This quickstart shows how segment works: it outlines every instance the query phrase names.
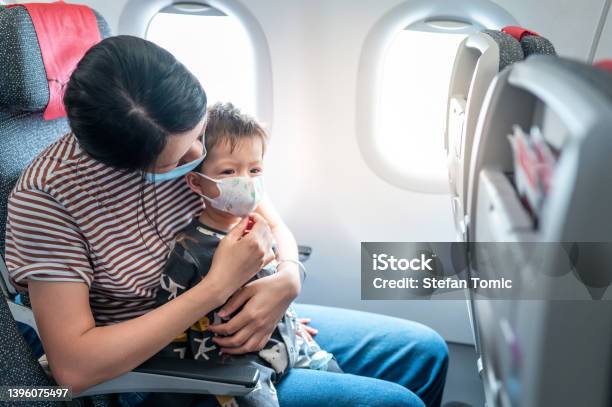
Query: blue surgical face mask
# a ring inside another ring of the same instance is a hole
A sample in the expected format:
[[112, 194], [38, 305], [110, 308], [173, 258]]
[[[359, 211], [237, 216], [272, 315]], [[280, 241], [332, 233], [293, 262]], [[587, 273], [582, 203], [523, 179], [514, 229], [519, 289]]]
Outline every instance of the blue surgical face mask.
[[199, 166], [206, 156], [206, 149], [204, 148], [203, 152], [201, 157], [195, 160], [185, 164], [178, 166], [172, 170], [168, 172], [162, 173], [155, 173], [145, 172], [144, 175], [146, 180], [152, 183], [156, 183], [174, 179], [179, 178], [190, 172], [198, 166]]

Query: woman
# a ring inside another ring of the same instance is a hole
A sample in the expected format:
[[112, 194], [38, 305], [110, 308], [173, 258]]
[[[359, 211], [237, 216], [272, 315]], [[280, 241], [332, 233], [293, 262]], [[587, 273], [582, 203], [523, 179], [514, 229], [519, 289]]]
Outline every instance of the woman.
[[[202, 208], [201, 199], [190, 191], [181, 177], [201, 162], [204, 155], [202, 137], [205, 127], [206, 95], [196, 78], [168, 52], [140, 38], [121, 36], [106, 39], [88, 51], [72, 75], [64, 99], [72, 131], [41, 153], [27, 168], [9, 198], [6, 261], [15, 285], [28, 291], [49, 363], [58, 383], [72, 387], [75, 393], [129, 371], [148, 359], [198, 319], [229, 300], [230, 309], [244, 308], [217, 331], [226, 335], [223, 345], [225, 352], [239, 354], [259, 350], [273, 332], [276, 322], [300, 291], [299, 271], [293, 263], [284, 263], [277, 273], [239, 290], [271, 257], [272, 232], [264, 219], [258, 216], [251, 232], [242, 238], [245, 220], [236, 226], [218, 247], [209, 274], [193, 288], [159, 308], [153, 309], [155, 290], [173, 238]], [[320, 344], [335, 355], [346, 374], [297, 369], [290, 372], [278, 387], [280, 405], [394, 405], [411, 406], [440, 404], [447, 363], [446, 345], [436, 333], [416, 323], [360, 312], [313, 306], [298, 306], [299, 314], [311, 316]], [[282, 222], [275, 226], [289, 243], [293, 238]], [[290, 257], [296, 250], [285, 242], [277, 247], [290, 247], [280, 257]]]

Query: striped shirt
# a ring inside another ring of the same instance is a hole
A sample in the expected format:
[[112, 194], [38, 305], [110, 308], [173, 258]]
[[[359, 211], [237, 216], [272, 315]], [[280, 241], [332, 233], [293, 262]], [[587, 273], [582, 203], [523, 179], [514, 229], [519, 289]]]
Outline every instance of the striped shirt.
[[26, 289], [28, 279], [51, 281], [82, 282], [88, 285], [90, 305], [97, 325], [106, 325], [130, 319], [143, 314], [154, 307], [160, 276], [168, 257], [170, 241], [202, 210], [202, 200], [189, 189], [183, 177], [154, 184], [142, 179], [140, 172], [126, 172], [100, 163], [81, 150], [75, 137], [69, 133], [47, 148], [25, 169], [9, 197], [6, 236], [6, 262], [13, 284], [20, 290]]

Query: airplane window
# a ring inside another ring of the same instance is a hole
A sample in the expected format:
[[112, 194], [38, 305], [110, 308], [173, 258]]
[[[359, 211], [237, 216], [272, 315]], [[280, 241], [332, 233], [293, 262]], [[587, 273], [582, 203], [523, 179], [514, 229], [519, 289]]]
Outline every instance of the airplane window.
[[208, 96], [209, 106], [218, 101], [230, 101], [246, 112], [256, 116], [256, 83], [255, 58], [252, 43], [248, 33], [237, 18], [226, 14], [215, 8], [195, 3], [179, 3], [165, 8], [155, 15], [149, 24], [146, 34], [146, 38], [170, 51], [196, 75], [201, 82]]
[[397, 173], [412, 179], [420, 179], [427, 183], [443, 186], [447, 185], [447, 169], [443, 135], [447, 104], [447, 99], [454, 59], [460, 42], [468, 35], [465, 26], [437, 21], [433, 21], [409, 27], [399, 32], [390, 43], [384, 57], [379, 85], [377, 106], [375, 119], [376, 141], [379, 150], [388, 164], [394, 166]]

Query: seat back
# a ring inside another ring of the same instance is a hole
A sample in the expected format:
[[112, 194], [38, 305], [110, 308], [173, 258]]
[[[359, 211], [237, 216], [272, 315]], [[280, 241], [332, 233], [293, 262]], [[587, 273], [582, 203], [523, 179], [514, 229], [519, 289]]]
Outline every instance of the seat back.
[[[470, 268], [477, 277], [497, 276], [518, 282], [509, 301], [488, 298], [475, 290], [472, 294], [472, 317], [477, 328], [484, 369], [485, 392], [489, 404], [494, 405], [496, 400], [509, 400], [507, 405], [533, 406], [570, 405], [609, 406], [609, 384], [612, 377], [612, 292], [608, 289], [612, 278], [612, 253], [609, 248], [612, 237], [612, 192], [609, 187], [612, 173], [612, 138], [612, 74], [579, 62], [548, 56], [534, 56], [512, 66], [498, 75], [492, 84], [480, 117], [474, 144], [470, 183], [470, 242]], [[538, 161], [525, 157], [536, 149], [542, 153]], [[535, 175], [535, 182], [528, 182], [524, 174]], [[573, 252], [552, 250], [571, 246]], [[528, 140], [519, 149], [517, 140]], [[507, 242], [495, 246], [483, 242]], [[573, 256], [572, 262], [559, 262]], [[478, 259], [492, 259], [486, 264]]]
[[[24, 7], [0, 7], [0, 143], [2, 147], [0, 151], [0, 253], [4, 259], [7, 210], [8, 198], [22, 171], [42, 150], [63, 135], [69, 132], [69, 127], [65, 117], [47, 121], [43, 119], [43, 111], [49, 100], [49, 88], [36, 32], [30, 16]], [[15, 291], [9, 283], [5, 265], [3, 261], [0, 268], [3, 279], [0, 283], [5, 295], [14, 295]], [[109, 26], [101, 16], [94, 11], [102, 39], [110, 35]]]
[[459, 46], [452, 71], [449, 92], [449, 100], [447, 110], [446, 137], [447, 160], [452, 207], [458, 239], [462, 241], [467, 239], [466, 204], [469, 164], [474, 134], [480, 110], [488, 88], [493, 79], [498, 72], [511, 64], [522, 60], [524, 56], [520, 43], [510, 35], [496, 30], [486, 30], [469, 35]]
[[465, 242], [469, 237], [469, 208], [467, 202], [469, 193], [470, 165], [475, 132], [481, 109], [490, 85], [496, 75], [507, 67], [532, 55], [555, 55], [555, 50], [550, 41], [534, 32], [513, 25], [501, 31], [487, 30], [468, 36], [460, 45], [456, 56], [451, 78], [447, 116], [445, 145], [447, 150], [447, 158], [452, 207], [458, 239]]
[[[40, 364], [36, 361], [24, 339], [17, 329], [17, 326], [11, 314], [5, 298], [0, 298], [0, 386], [49, 386], [56, 385], [46, 375]], [[61, 405], [61, 403], [41, 402], [40, 406], [48, 406]]]
[[[22, 171], [41, 151], [63, 135], [70, 131], [66, 118], [45, 121], [42, 113], [48, 103], [50, 93], [47, 77], [35, 28], [28, 12], [23, 6], [15, 7], [0, 7], [0, 208], [0, 252], [4, 258], [5, 246], [5, 236], [8, 198]], [[55, 384], [46, 374], [32, 354], [27, 344], [19, 331], [5, 297], [11, 297], [15, 292], [10, 284], [4, 262], [0, 261], [0, 269], [3, 277], [0, 281], [5, 295], [0, 300], [0, 386], [46, 386]], [[109, 27], [102, 17], [94, 12], [102, 38], [110, 35]], [[34, 404], [43, 406], [62, 405], [62, 403], [40, 402]]]

